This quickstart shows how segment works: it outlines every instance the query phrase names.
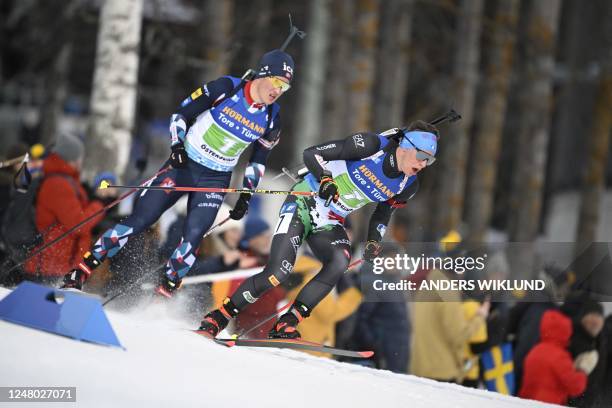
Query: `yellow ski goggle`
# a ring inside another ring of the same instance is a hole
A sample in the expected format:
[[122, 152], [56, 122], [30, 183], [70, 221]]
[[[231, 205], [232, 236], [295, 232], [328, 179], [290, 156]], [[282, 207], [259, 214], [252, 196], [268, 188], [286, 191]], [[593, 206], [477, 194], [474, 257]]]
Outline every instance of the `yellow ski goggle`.
[[268, 78], [271, 82], [273, 87], [276, 88], [280, 88], [281, 92], [285, 92], [291, 88], [291, 85], [283, 80], [277, 77], [268, 77]]

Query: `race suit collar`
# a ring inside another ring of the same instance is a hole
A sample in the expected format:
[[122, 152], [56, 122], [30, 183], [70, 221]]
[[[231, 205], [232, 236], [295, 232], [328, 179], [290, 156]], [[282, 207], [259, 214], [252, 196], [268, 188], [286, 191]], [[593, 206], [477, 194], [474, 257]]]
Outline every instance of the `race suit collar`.
[[246, 101], [249, 106], [252, 106], [258, 109], [261, 109], [264, 105], [265, 104], [259, 103], [255, 103], [253, 99], [251, 98], [250, 93], [252, 82], [250, 81], [248, 82], [247, 82], [244, 88], [244, 96]]

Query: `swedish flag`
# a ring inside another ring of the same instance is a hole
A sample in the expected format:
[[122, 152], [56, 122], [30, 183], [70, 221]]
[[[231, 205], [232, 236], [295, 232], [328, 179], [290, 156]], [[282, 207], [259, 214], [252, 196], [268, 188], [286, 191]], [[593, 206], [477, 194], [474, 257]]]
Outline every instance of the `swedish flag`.
[[484, 380], [487, 390], [496, 392], [507, 395], [514, 395], [515, 391], [515, 386], [512, 345], [509, 343], [504, 343], [500, 345], [493, 347], [482, 353], [481, 357], [482, 365], [484, 372]]

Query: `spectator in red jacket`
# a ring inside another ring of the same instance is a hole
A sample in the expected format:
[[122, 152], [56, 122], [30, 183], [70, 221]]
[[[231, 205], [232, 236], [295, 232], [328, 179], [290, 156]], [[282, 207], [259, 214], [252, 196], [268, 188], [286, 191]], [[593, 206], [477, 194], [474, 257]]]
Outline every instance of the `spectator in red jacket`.
[[[43, 166], [44, 178], [40, 185], [36, 201], [36, 226], [43, 235], [44, 240], [43, 245], [57, 238], [76, 225], [103, 208], [102, 203], [96, 200], [90, 202], [87, 195], [80, 182], [80, 170], [84, 154], [84, 145], [76, 136], [66, 134], [60, 136], [52, 152], [45, 160]], [[25, 266], [26, 278], [41, 281], [49, 282], [64, 275], [66, 270], [70, 269], [80, 262], [82, 254], [91, 246], [91, 230], [105, 215], [102, 213], [61, 241], [53, 245], [28, 261]]]
[[588, 375], [593, 369], [597, 361], [597, 354], [592, 354], [581, 356], [574, 362], [567, 348], [572, 332], [572, 323], [570, 319], [557, 310], [548, 310], [543, 314], [540, 326], [540, 341], [527, 355], [524, 362], [522, 387], [519, 393], [519, 397], [546, 402], [560, 404], [565, 404], [570, 396], [580, 395], [586, 388]]

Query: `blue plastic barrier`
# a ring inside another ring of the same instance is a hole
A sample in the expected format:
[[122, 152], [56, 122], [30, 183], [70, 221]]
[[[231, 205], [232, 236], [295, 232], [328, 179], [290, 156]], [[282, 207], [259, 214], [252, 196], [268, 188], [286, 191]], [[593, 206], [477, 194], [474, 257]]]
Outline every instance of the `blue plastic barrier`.
[[93, 297], [73, 292], [58, 290], [30, 282], [23, 282], [0, 302], [0, 319], [33, 328], [80, 340], [99, 344], [122, 347], [106, 316], [100, 301]]

